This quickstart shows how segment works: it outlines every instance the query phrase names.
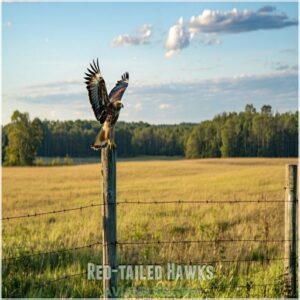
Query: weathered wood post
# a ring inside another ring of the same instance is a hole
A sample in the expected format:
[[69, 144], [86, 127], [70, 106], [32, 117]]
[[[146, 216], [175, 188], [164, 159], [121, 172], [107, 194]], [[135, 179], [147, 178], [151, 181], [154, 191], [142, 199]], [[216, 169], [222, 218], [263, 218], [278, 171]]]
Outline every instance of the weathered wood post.
[[286, 177], [285, 208], [285, 249], [284, 272], [284, 283], [285, 297], [290, 298], [297, 298], [297, 288], [296, 277], [297, 273], [296, 254], [296, 241], [297, 237], [296, 222], [297, 200], [297, 165], [293, 164], [287, 164], [286, 167]]
[[[103, 225], [102, 234], [103, 242], [102, 240], [103, 250], [103, 266], [105, 271], [105, 267], [110, 266], [111, 274], [104, 272], [103, 283], [103, 296], [106, 298], [115, 298], [117, 295], [117, 272], [112, 271], [117, 268], [117, 246], [116, 213], [116, 149], [114, 148], [105, 147], [101, 151], [102, 170], [103, 178], [103, 202], [102, 211]], [[111, 275], [109, 279], [104, 277]]]

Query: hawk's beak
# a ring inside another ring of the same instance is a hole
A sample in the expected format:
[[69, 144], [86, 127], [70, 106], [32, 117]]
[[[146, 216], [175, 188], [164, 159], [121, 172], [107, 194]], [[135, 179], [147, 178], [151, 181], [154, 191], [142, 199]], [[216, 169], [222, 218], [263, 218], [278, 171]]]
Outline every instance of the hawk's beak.
[[124, 108], [124, 106], [122, 102], [121, 104], [121, 108]]

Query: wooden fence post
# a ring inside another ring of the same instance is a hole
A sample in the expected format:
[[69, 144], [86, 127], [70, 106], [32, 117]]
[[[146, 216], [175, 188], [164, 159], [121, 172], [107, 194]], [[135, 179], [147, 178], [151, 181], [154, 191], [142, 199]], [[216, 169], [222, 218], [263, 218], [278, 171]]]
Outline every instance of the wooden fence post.
[[297, 200], [297, 165], [293, 164], [287, 164], [286, 167], [286, 177], [285, 208], [285, 249], [284, 272], [284, 283], [285, 297], [290, 298], [297, 298], [297, 287], [296, 278], [297, 274], [296, 253], [296, 241], [297, 237], [296, 222]]
[[116, 152], [115, 148], [104, 147], [101, 151], [102, 170], [103, 180], [103, 196], [102, 217], [102, 225], [103, 223], [102, 233], [103, 263], [104, 271], [107, 266], [111, 269], [110, 279], [104, 277], [110, 275], [106, 272], [103, 272], [103, 296], [106, 298], [116, 298], [117, 294], [117, 272], [112, 271], [117, 269], [117, 248], [116, 203]]

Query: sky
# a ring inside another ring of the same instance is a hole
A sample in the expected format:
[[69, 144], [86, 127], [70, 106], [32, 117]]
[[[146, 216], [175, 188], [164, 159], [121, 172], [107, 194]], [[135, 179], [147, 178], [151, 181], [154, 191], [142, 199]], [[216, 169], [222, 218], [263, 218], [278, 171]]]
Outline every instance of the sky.
[[124, 104], [119, 120], [126, 121], [141, 121], [157, 124], [196, 122], [212, 118], [219, 113], [243, 110], [247, 103], [253, 103], [258, 110], [265, 104], [270, 104], [275, 112], [295, 111], [298, 107], [298, 3], [273, 2], [233, 3], [193, 3], [2, 3], [2, 124], [9, 123], [13, 110], [29, 113], [31, 118], [38, 117], [42, 119], [58, 120], [94, 119], [84, 82], [84, 73], [92, 60], [97, 58], [109, 92], [124, 71], [128, 71], [130, 75], [129, 86], [122, 100]]

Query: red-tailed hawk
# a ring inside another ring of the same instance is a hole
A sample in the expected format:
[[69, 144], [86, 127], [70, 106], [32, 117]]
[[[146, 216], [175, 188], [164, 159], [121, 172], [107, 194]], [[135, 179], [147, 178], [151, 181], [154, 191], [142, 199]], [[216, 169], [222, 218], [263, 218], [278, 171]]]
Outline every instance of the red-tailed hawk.
[[100, 122], [101, 126], [103, 124], [102, 128], [98, 135], [97, 134], [96, 140], [92, 143], [91, 147], [96, 150], [100, 149], [108, 145], [110, 147], [116, 147], [114, 140], [113, 133], [113, 127], [116, 123], [118, 119], [121, 108], [124, 107], [121, 101], [123, 95], [128, 85], [129, 79], [129, 74], [130, 73], [126, 72], [121, 76], [121, 80], [117, 81], [115, 86], [108, 95], [107, 92], [105, 82], [101, 74], [99, 66], [98, 59], [96, 64], [93, 59], [93, 64], [90, 64], [91, 69], [88, 68], [88, 73], [85, 73], [86, 77], [85, 78], [90, 102], [96, 118]]

